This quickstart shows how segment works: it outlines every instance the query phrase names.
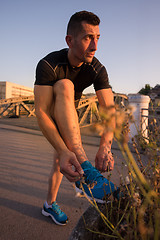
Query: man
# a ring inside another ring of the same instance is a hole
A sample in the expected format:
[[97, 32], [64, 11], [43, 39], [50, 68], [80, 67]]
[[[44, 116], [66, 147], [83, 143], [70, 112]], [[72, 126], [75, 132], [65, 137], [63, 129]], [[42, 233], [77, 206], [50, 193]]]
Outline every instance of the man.
[[[75, 182], [77, 191], [82, 192], [80, 180], [83, 175], [86, 183], [83, 186], [86, 193], [91, 199], [92, 196], [87, 185], [95, 185], [92, 188], [92, 193], [97, 202], [104, 202], [105, 195], [117, 192], [116, 187], [99, 173], [104, 172], [108, 169], [112, 171], [114, 164], [114, 160], [111, 153], [111, 148], [113, 133], [108, 131], [103, 134], [98, 152], [95, 159], [95, 169], [89, 162], [82, 145], [77, 113], [75, 107], [74, 101], [80, 98], [84, 89], [93, 84], [98, 98], [99, 104], [103, 107], [109, 107], [114, 105], [113, 94], [108, 81], [108, 76], [105, 68], [94, 56], [97, 49], [97, 44], [100, 36], [99, 29], [100, 20], [95, 14], [86, 11], [82, 11], [74, 14], [70, 19], [67, 29], [66, 41], [69, 48], [50, 53], [38, 63], [36, 71], [35, 91], [35, 103], [36, 113], [39, 125], [44, 135], [56, 151], [54, 155], [53, 166], [50, 176], [47, 200], [44, 204], [42, 211], [43, 215], [52, 217], [53, 221], [60, 225], [65, 225], [68, 221], [66, 214], [62, 212], [56, 201], [57, 195], [63, 175], [71, 182]], [[109, 110], [114, 112], [114, 107]], [[115, 194], [116, 198], [119, 196]], [[114, 120], [113, 125], [114, 128]]]

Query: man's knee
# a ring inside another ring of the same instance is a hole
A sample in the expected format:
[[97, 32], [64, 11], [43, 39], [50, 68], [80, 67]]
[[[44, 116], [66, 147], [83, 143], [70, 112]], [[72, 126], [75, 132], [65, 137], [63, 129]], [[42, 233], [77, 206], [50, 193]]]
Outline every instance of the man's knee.
[[74, 85], [71, 80], [67, 79], [63, 79], [58, 81], [54, 84], [53, 88], [55, 95], [60, 94], [62, 94], [66, 96], [68, 92], [69, 96], [71, 93], [74, 93]]
[[74, 104], [74, 85], [71, 80], [65, 79], [64, 79], [57, 81], [53, 86], [53, 106], [51, 108], [51, 115], [54, 120], [56, 115], [55, 112], [55, 108], [57, 109], [61, 109], [61, 107], [63, 107], [65, 103]]

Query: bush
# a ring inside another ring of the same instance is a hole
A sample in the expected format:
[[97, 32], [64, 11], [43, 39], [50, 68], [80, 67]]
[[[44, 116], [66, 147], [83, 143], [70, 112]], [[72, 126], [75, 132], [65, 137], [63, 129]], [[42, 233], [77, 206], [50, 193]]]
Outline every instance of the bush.
[[[101, 216], [102, 221], [101, 228], [93, 230], [89, 230], [97, 234], [97, 240], [100, 239], [145, 239], [156, 240], [160, 239], [160, 153], [158, 143], [153, 135], [154, 133], [158, 134], [158, 140], [160, 135], [156, 128], [149, 135], [150, 137], [148, 141], [139, 133], [137, 138], [133, 139], [133, 146], [137, 155], [137, 159], [134, 158], [128, 144], [129, 122], [133, 122], [134, 120], [132, 116], [132, 109], [129, 108], [125, 109], [117, 108], [115, 114], [110, 114], [111, 111], [102, 109], [100, 113], [102, 121], [95, 125], [95, 130], [101, 135], [105, 129], [105, 131], [114, 131], [114, 138], [117, 142], [120, 149], [127, 164], [128, 167], [129, 179], [123, 179], [120, 188], [124, 195], [119, 201], [112, 198], [111, 195], [110, 203], [105, 205], [105, 211], [102, 212], [96, 202], [88, 200], [94, 206]], [[140, 149], [139, 145], [145, 151], [146, 157], [145, 163], [142, 163]], [[116, 125], [115, 129], [112, 128], [113, 117], [115, 119]]]

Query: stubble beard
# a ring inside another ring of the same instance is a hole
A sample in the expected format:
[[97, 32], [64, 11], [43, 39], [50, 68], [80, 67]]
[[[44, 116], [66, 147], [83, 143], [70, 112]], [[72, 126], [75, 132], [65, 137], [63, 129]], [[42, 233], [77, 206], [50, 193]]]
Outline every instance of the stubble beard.
[[82, 56], [84, 57], [79, 58], [79, 56], [77, 59], [79, 63], [80, 61], [83, 65], [83, 63], [88, 63], [88, 64], [92, 62], [93, 58], [92, 56], [92, 58], [90, 57]]
[[91, 63], [93, 59], [93, 57], [88, 57], [84, 56], [83, 59], [84, 59], [84, 63]]

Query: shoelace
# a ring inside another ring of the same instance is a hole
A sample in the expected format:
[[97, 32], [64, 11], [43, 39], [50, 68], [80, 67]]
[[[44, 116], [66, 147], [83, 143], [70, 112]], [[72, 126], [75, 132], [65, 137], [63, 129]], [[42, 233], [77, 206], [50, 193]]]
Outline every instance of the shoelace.
[[98, 181], [96, 180], [104, 179], [103, 175], [101, 174], [100, 173], [96, 168], [89, 169], [87, 168], [82, 170], [84, 170], [84, 172], [85, 172], [89, 171], [88, 172], [87, 176], [86, 173], [84, 173], [85, 181], [88, 185], [88, 183], [93, 183]]
[[62, 212], [60, 208], [56, 202], [55, 201], [52, 205], [52, 208], [57, 214], [61, 214]]

